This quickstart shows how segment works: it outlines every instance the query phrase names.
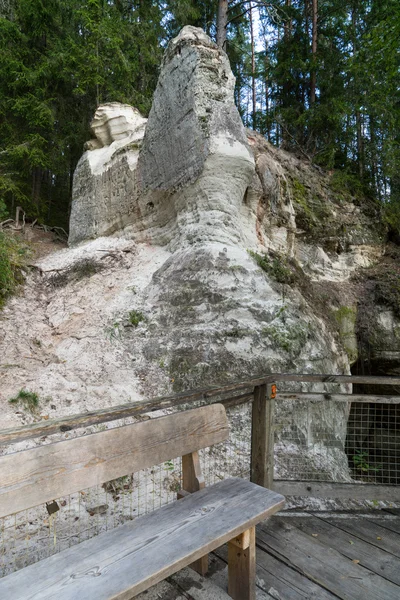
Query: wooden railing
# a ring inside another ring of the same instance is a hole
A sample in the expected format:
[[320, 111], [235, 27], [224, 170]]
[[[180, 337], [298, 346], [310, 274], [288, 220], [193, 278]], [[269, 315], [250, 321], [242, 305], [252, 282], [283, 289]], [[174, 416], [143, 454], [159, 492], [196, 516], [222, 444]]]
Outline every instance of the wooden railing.
[[400, 486], [363, 483], [346, 483], [274, 480], [274, 444], [275, 426], [274, 422], [275, 404], [286, 400], [308, 402], [324, 401], [332, 402], [390, 404], [400, 404], [400, 396], [351, 394], [337, 393], [282, 392], [278, 390], [282, 383], [364, 384], [400, 386], [400, 377], [391, 377], [303, 374], [270, 374], [247, 380], [185, 392], [171, 396], [164, 397], [97, 410], [53, 420], [43, 421], [20, 427], [0, 431], [0, 445], [7, 446], [25, 440], [69, 431], [75, 429], [131, 417], [137, 417], [144, 414], [180, 406], [187, 408], [202, 401], [207, 403], [222, 402], [227, 408], [251, 402], [252, 407], [251, 458], [250, 479], [260, 485], [274, 489], [286, 495], [322, 497], [327, 498], [355, 498], [392, 501], [400, 501]]

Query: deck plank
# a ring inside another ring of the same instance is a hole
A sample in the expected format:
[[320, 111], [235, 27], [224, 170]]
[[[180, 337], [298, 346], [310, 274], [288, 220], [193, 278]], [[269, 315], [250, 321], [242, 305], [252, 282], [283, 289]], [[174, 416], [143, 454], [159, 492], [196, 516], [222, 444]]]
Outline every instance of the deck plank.
[[332, 524], [346, 532], [362, 540], [399, 558], [400, 558], [400, 538], [398, 534], [378, 523], [369, 519], [359, 518], [361, 519], [337, 519], [333, 516], [325, 516], [320, 518], [328, 523]]
[[[361, 565], [367, 568], [371, 571], [395, 584], [400, 585], [400, 559], [384, 550], [340, 529], [340, 524], [344, 519], [331, 520], [330, 524], [317, 516], [311, 516], [307, 517], [295, 517], [289, 522], [311, 537], [318, 537], [318, 541], [335, 550], [350, 560], [358, 560]], [[354, 522], [355, 528], [360, 520], [364, 520], [362, 517]]]
[[337, 551], [323, 544], [316, 538], [312, 538], [289, 523], [290, 519], [275, 517], [258, 529], [257, 544], [280, 560], [343, 600], [376, 600], [380, 598], [387, 600], [399, 600], [399, 587], [391, 582], [380, 577], [359, 564], [355, 564]]
[[[280, 561], [257, 545], [256, 552], [256, 584], [260, 588], [272, 598], [281, 598], [285, 600], [336, 600], [337, 596], [324, 589], [297, 571], [291, 568], [286, 564]], [[225, 546], [217, 549], [214, 553], [226, 563], [227, 559], [227, 550]]]

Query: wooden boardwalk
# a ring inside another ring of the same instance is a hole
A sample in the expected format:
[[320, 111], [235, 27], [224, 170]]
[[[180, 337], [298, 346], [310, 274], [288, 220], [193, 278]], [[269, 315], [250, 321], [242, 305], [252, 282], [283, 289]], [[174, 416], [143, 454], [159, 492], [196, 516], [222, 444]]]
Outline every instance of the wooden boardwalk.
[[[361, 514], [347, 513], [295, 513], [273, 517], [257, 529], [257, 600], [331, 600], [335, 599], [350, 600], [400, 600], [400, 512], [392, 511], [373, 511]], [[227, 599], [226, 548], [221, 548], [211, 559], [210, 573], [205, 579], [186, 569], [164, 583], [163, 591], [154, 587], [154, 598], [177, 600]], [[145, 598], [152, 598], [151, 590]]]

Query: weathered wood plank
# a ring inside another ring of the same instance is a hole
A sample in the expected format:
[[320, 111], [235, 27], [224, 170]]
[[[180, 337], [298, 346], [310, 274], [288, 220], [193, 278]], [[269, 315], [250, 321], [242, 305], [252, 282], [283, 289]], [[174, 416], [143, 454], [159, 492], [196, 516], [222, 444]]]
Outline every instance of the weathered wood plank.
[[400, 396], [394, 396], [384, 395], [380, 396], [363, 394], [352, 394], [306, 393], [308, 392], [300, 393], [284, 393], [279, 393], [279, 400], [291, 400], [311, 402], [323, 402], [327, 401], [336, 402], [346, 402], [390, 404], [400, 404]]
[[[237, 392], [274, 382], [283, 381], [292, 382], [350, 383], [379, 384], [400, 386], [400, 377], [349, 376], [345, 375], [309, 374], [269, 374], [244, 381], [238, 381], [220, 386], [213, 386], [165, 397], [161, 397], [136, 403], [131, 403], [71, 416], [60, 419], [37, 423], [16, 428], [0, 430], [0, 445], [6, 445], [29, 439], [58, 433], [81, 427], [97, 424], [156, 411], [204, 399], [208, 399], [232, 392]], [[237, 399], [226, 399], [227, 404], [231, 401], [233, 406]]]
[[[219, 387], [219, 394], [213, 394], [214, 388], [210, 388], [210, 392], [203, 390], [191, 392], [186, 395], [182, 394], [153, 400], [130, 403], [109, 408], [91, 411], [58, 419], [45, 421], [14, 428], [0, 430], [0, 445], [8, 445], [26, 440], [65, 432], [75, 429], [131, 417], [137, 417], [144, 414], [175, 407], [179, 405], [213, 397], [229, 391], [232, 386]], [[241, 395], [230, 396], [217, 402], [228, 408], [252, 401], [253, 393], [248, 392]], [[236, 387], [233, 391], [248, 388], [247, 383]]]
[[211, 405], [90, 435], [32, 449], [0, 457], [0, 517], [32, 507], [53, 499], [81, 490], [160, 463], [217, 443], [228, 438], [228, 423], [224, 407], [219, 404]]
[[399, 588], [394, 584], [380, 577], [363, 567], [350, 561], [335, 550], [319, 542], [317, 538], [311, 538], [280, 517], [276, 517], [257, 530], [257, 545], [298, 571], [342, 600], [376, 600], [381, 597], [387, 600], [399, 600]]
[[[205, 481], [202, 472], [198, 453], [197, 451], [182, 457], [182, 485], [183, 491], [193, 493], [205, 488]], [[190, 565], [191, 568], [198, 573], [203, 576], [208, 572], [208, 553]]]
[[[210, 571], [207, 577], [205, 578], [185, 568], [168, 578], [169, 581], [178, 585], [178, 589], [181, 589], [183, 594], [187, 600], [230, 600], [227, 593], [228, 585], [228, 572], [226, 562], [216, 556], [214, 552], [210, 556]], [[257, 600], [278, 600], [266, 593], [258, 587], [257, 592]], [[169, 600], [168, 596], [160, 595], [158, 600]], [[181, 600], [184, 600], [182, 596]]]
[[400, 501], [400, 486], [392, 485], [371, 484], [359, 483], [348, 483], [314, 482], [282, 480], [275, 480], [272, 487], [276, 491], [286, 496], [308, 496], [318, 498], [335, 498], [368, 500], [379, 500], [391, 502]]
[[256, 573], [255, 550], [255, 527], [248, 530], [249, 543], [247, 547], [238, 547], [237, 543], [228, 542], [228, 594], [235, 600], [255, 600], [255, 577]]
[[371, 521], [370, 519], [348, 519], [334, 520], [334, 518], [329, 516], [324, 516], [320, 518], [329, 524], [333, 523], [348, 534], [355, 536], [362, 540], [399, 558], [400, 558], [400, 535], [386, 528], [382, 525]]
[[272, 384], [257, 386], [254, 391], [254, 400], [252, 406], [252, 429], [251, 452], [251, 481], [267, 488], [272, 488], [273, 480], [274, 454], [274, 398], [272, 398]]
[[[399, 536], [399, 544], [400, 542], [400, 516], [398, 512], [396, 513], [390, 513], [384, 516], [386, 517], [379, 516], [375, 516], [377, 517], [371, 519], [374, 523], [383, 527], [398, 534]], [[392, 516], [388, 516], [391, 514]]]
[[369, 384], [374, 385], [379, 384], [400, 386], [400, 377], [386, 376], [366, 376], [318, 374], [274, 374], [270, 377], [269, 381], [311, 382], [334, 383], [345, 384], [343, 383]]
[[101, 600], [125, 600], [162, 580], [256, 524], [281, 508], [285, 502], [281, 496], [241, 479], [229, 479], [195, 493], [136, 520], [77, 545], [67, 550], [12, 574], [0, 580], [0, 597], [9, 600], [21, 600], [21, 588], [28, 600], [74, 600], [86, 598]]
[[[261, 587], [263, 591], [270, 594], [275, 599], [280, 598], [287, 600], [337, 600], [337, 596], [332, 594], [283, 562], [280, 561], [265, 550], [257, 545], [257, 536], [256, 539], [256, 565], [257, 587]], [[218, 557], [227, 562], [227, 548], [224, 546], [213, 551]]]
[[[382, 548], [365, 541], [358, 536], [348, 533], [341, 528], [342, 519], [332, 519], [328, 522], [316, 516], [311, 517], [290, 517], [290, 524], [312, 537], [318, 537], [319, 542], [338, 551], [339, 553], [353, 561], [358, 560], [361, 565], [380, 576], [400, 586], [400, 559], [386, 551]], [[369, 527], [369, 519], [361, 518], [351, 519], [355, 532], [359, 528]]]

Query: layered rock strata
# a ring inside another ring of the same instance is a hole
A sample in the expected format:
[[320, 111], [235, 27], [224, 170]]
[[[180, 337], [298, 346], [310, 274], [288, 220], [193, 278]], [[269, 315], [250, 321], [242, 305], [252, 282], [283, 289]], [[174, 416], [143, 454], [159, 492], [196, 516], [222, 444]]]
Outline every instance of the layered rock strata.
[[[141, 312], [147, 316], [142, 338], [127, 333], [123, 342], [130, 353], [140, 353], [145, 361], [146, 378], [154, 382], [166, 373], [175, 390], [247, 376], [251, 373], [278, 371], [349, 373], [349, 359], [323, 320], [298, 290], [291, 288], [285, 278], [274, 278], [273, 269], [266, 272], [260, 268], [259, 253], [274, 247], [291, 259], [301, 252], [296, 221], [296, 200], [292, 194], [293, 181], [261, 136], [246, 132], [233, 100], [234, 80], [227, 57], [200, 29], [186, 26], [167, 48], [140, 151], [131, 171], [125, 169], [132, 149], [126, 145], [113, 162], [104, 162], [98, 174], [87, 172], [95, 150], [88, 151], [77, 169], [74, 189], [78, 190], [83, 179], [97, 191], [96, 202], [100, 207], [113, 182], [116, 190], [122, 190], [120, 200], [125, 212], [120, 222], [123, 234], [138, 243], [164, 247], [172, 255], [153, 275], [149, 284], [136, 300]], [[346, 432], [347, 409], [343, 405], [330, 407], [320, 405], [291, 416], [292, 406], [280, 407], [279, 418], [282, 422], [279, 469], [285, 473], [285, 456], [298, 454], [298, 469], [317, 471], [317, 464], [332, 476], [348, 479], [347, 462], [343, 451]], [[306, 452], [322, 427], [332, 437], [342, 441], [342, 449], [331, 449], [322, 443], [317, 457]], [[82, 188], [73, 203], [84, 205], [88, 192]], [[74, 222], [71, 221], [71, 243], [77, 239]]]

